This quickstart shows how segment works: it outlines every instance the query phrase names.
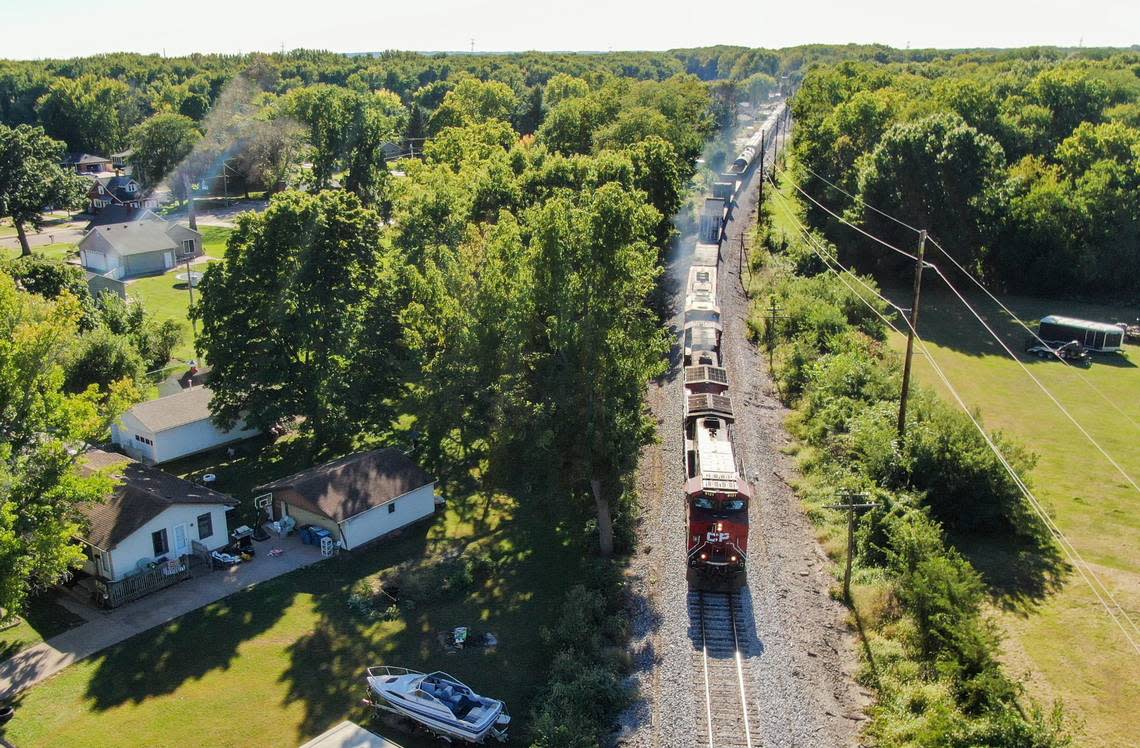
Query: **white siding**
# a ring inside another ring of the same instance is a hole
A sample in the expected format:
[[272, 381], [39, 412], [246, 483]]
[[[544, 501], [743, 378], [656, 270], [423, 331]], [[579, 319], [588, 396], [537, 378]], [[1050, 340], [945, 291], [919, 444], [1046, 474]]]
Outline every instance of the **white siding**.
[[92, 250], [81, 250], [81, 264], [86, 268], [94, 272], [103, 273], [110, 269], [108, 266], [108, 258], [104, 253]]
[[[175, 526], [184, 523], [189, 523], [188, 539], [201, 541], [208, 550], [214, 550], [227, 543], [229, 533], [226, 514], [227, 506], [215, 504], [187, 505], [169, 507], [125, 539], [111, 552], [112, 559], [113, 581], [135, 573], [140, 559], [150, 560], [154, 559], [152, 533], [160, 529], [166, 529], [169, 549], [166, 557], [173, 557], [175, 550]], [[205, 539], [198, 538], [197, 517], [207, 512], [211, 513], [213, 534]]]
[[[257, 435], [259, 431], [252, 428], [246, 428], [244, 422], [239, 421], [231, 431], [224, 431], [218, 428], [208, 418], [156, 433], [144, 427], [128, 410], [112, 428], [112, 440], [134, 458], [153, 464], [166, 462]], [[135, 439], [136, 435], [152, 441], [153, 445], [148, 445]]]
[[[341, 527], [349, 550], [432, 514], [435, 508], [434, 485], [429, 484], [408, 493], [388, 503], [375, 507], [342, 522]], [[389, 506], [395, 506], [394, 512], [389, 510]]]
[[119, 446], [132, 457], [145, 463], [155, 463], [155, 444], [149, 445], [134, 438], [138, 436], [155, 441], [153, 434], [143, 426], [135, 416], [128, 411], [121, 416], [118, 422], [112, 424], [112, 441]]
[[247, 429], [240, 420], [231, 431], [224, 431], [215, 426], [211, 420], [207, 418], [160, 432], [151, 437], [155, 444], [155, 462], [161, 463], [251, 437], [259, 433], [256, 429]]

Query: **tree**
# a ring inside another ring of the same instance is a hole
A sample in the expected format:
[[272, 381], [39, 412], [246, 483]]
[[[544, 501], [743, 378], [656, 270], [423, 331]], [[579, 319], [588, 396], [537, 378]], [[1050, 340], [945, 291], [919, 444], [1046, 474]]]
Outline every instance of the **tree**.
[[613, 552], [613, 503], [621, 497], [620, 479], [635, 465], [639, 449], [652, 437], [652, 425], [646, 416], [642, 397], [647, 381], [664, 370], [668, 341], [646, 304], [660, 272], [656, 252], [649, 241], [659, 218], [657, 212], [620, 184], [607, 184], [576, 199], [564, 193], [536, 209], [529, 222], [534, 237], [537, 319], [541, 321], [538, 347], [545, 355], [538, 365], [536, 389], [549, 403], [552, 446], [563, 459], [568, 486], [588, 485], [595, 504], [601, 553], [606, 557]]
[[363, 105], [357, 110], [350, 135], [349, 154], [347, 158], [348, 168], [344, 183], [345, 188], [357, 195], [365, 206], [379, 208], [382, 214], [390, 214], [390, 203], [387, 199], [386, 190], [388, 174], [383, 145], [395, 137], [401, 127], [395, 117], [387, 116], [376, 107]]
[[[166, 112], [154, 115], [131, 130], [130, 139], [134, 152], [130, 159], [136, 170], [135, 174], [145, 186], [152, 188], [174, 175], [178, 166], [190, 155], [201, 136], [194, 121], [184, 115]], [[179, 186], [177, 177], [173, 186], [177, 190]]]
[[563, 73], [557, 73], [547, 81], [544, 91], [544, 98], [546, 106], [551, 108], [568, 99], [586, 96], [590, 90], [589, 85], [585, 80]]
[[131, 124], [138, 121], [138, 105], [129, 86], [122, 81], [101, 75], [84, 75], [77, 78], [57, 77], [37, 103], [39, 118], [48, 134], [65, 142], [70, 150], [106, 155], [121, 149], [126, 142], [127, 132]]
[[113, 384], [123, 379], [135, 384], [141, 380], [145, 370], [142, 358], [127, 336], [115, 334], [104, 326], [87, 333], [79, 338], [66, 362], [65, 391], [82, 394], [91, 385], [95, 385], [102, 391], [108, 391]]
[[12, 128], [0, 124], [0, 217], [11, 218], [17, 231], [23, 256], [31, 255], [31, 251], [25, 228], [30, 225], [37, 230], [43, 226], [43, 213], [48, 206], [67, 208], [75, 207], [87, 192], [87, 182], [82, 177], [60, 166], [63, 159], [64, 144], [45, 135], [42, 128], [23, 125]]
[[[392, 293], [398, 284], [393, 266], [379, 248], [380, 219], [348, 191], [327, 191], [314, 195], [288, 191], [275, 196], [264, 214], [242, 214], [228, 244], [224, 262], [212, 263], [199, 285], [201, 299], [193, 313], [201, 322], [200, 344], [212, 367], [212, 412], [220, 424], [230, 425], [240, 417], [263, 430], [299, 417], [316, 450], [344, 444], [372, 411], [371, 406], [389, 394], [396, 372], [378, 349], [390, 352], [398, 343], [394, 334], [385, 341], [377, 340], [374, 330], [392, 331], [384, 322], [396, 317]], [[360, 350], [370, 351], [374, 366], [360, 366]]]
[[12, 279], [0, 272], [0, 432], [5, 436], [0, 442], [0, 606], [7, 616], [19, 614], [30, 591], [58, 582], [65, 573], [86, 560], [73, 539], [82, 530], [78, 503], [99, 501], [111, 487], [106, 478], [81, 476], [76, 469], [75, 447], [86, 441], [102, 438], [110, 422], [138, 395], [125, 383], [116, 383], [105, 401], [93, 387], [79, 394], [67, 394], [63, 389], [62, 361], [75, 336], [81, 311], [74, 298], [67, 294], [52, 302], [18, 290]]
[[[872, 153], [860, 161], [859, 197], [863, 202], [885, 210], [915, 226], [925, 227], [941, 241], [950, 241], [949, 246], [971, 249], [979, 257], [993, 236], [995, 205], [1005, 164], [1004, 153], [997, 141], [969, 126], [956, 113], [941, 113], [913, 122], [897, 124], [888, 129]], [[863, 209], [863, 220], [877, 236], [899, 236], [898, 242], [911, 240], [911, 233], [899, 235], [899, 227], [889, 225], [886, 219], [869, 209]]]
[[429, 121], [429, 132], [436, 133], [446, 127], [476, 124], [493, 119], [509, 122], [518, 104], [518, 98], [508, 84], [496, 81], [481, 81], [476, 78], [468, 77], [459, 82], [454, 88], [446, 93], [440, 106], [432, 115]]

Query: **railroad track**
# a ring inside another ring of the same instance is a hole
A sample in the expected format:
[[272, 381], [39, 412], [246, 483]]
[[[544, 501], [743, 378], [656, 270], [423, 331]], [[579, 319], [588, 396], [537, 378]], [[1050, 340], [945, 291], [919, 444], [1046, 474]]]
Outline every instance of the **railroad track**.
[[696, 719], [698, 731], [696, 745], [711, 748], [754, 748], [748, 693], [748, 678], [745, 673], [745, 654], [740, 647], [740, 632], [743, 628], [743, 615], [737, 594], [729, 593], [690, 591], [688, 601], [693, 641], [700, 644], [700, 650], [694, 650], [695, 683], [703, 690], [698, 703], [702, 704]]

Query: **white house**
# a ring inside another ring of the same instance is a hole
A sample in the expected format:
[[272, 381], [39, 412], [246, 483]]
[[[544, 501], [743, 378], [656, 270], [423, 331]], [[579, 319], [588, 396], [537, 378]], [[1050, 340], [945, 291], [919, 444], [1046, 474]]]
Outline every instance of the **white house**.
[[215, 425], [210, 417], [209, 406], [212, 394], [207, 386], [196, 386], [168, 396], [138, 404], [124, 413], [112, 427], [112, 440], [131, 456], [148, 464], [158, 464], [252, 437], [261, 432], [239, 420], [231, 430], [224, 430]]
[[328, 529], [342, 548], [350, 550], [432, 514], [435, 508], [435, 481], [398, 449], [386, 448], [347, 456], [256, 488], [255, 493], [272, 493], [274, 518], [292, 517], [298, 525], [315, 525]]
[[86, 546], [88, 561], [83, 570], [92, 575], [113, 582], [135, 574], [149, 563], [161, 559], [173, 559], [192, 553], [191, 544], [197, 540], [210, 552], [229, 543], [227, 514], [238, 502], [228, 496], [139, 463], [119, 454], [90, 449], [84, 456], [84, 472], [108, 472], [117, 482], [117, 486], [104, 502], [81, 505], [80, 509], [87, 521], [87, 530], [79, 540]]
[[132, 276], [161, 273], [174, 267], [176, 263], [202, 254], [201, 237], [199, 233], [181, 225], [160, 220], [136, 220], [127, 222], [93, 226], [79, 243], [81, 265], [90, 272], [107, 275], [116, 280]]

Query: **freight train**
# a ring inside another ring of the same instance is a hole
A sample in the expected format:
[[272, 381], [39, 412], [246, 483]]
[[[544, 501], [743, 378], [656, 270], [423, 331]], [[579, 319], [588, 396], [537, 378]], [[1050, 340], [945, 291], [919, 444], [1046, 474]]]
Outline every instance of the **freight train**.
[[723, 325], [719, 303], [718, 278], [724, 230], [737, 194], [746, 183], [749, 172], [759, 161], [765, 134], [769, 137], [784, 108], [782, 104], [748, 140], [742, 151], [703, 202], [696, 241], [686, 283], [683, 326], [683, 430], [685, 469], [684, 491], [687, 517], [687, 557], [689, 582], [698, 587], [739, 586], [744, 583], [747, 561], [750, 505], [755, 494], [739, 455], [729, 381], [722, 348]]

